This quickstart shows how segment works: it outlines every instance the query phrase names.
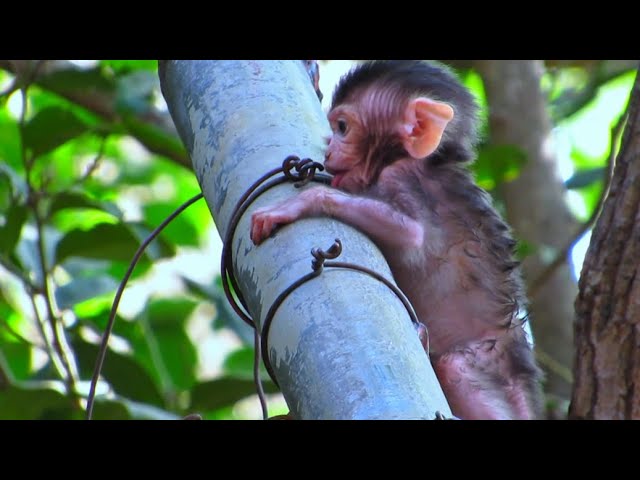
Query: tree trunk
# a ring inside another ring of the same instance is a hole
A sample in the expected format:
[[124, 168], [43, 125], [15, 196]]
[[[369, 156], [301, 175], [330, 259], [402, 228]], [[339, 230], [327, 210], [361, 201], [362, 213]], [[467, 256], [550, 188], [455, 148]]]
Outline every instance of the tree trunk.
[[576, 301], [575, 362], [575, 383], [570, 410], [570, 418], [593, 419], [640, 419], [640, 141], [640, 80], [637, 76], [632, 92], [627, 122], [620, 151], [617, 157], [609, 193], [605, 201], [602, 212], [594, 228], [579, 283], [579, 295]]
[[[277, 311], [270, 328], [268, 355], [277, 380], [294, 417], [305, 419], [433, 419], [437, 409], [447, 417], [451, 414], [437, 380], [403, 305], [388, 287], [366, 275], [353, 271], [327, 268], [320, 276], [292, 292]], [[300, 61], [165, 61], [159, 65], [162, 89], [177, 128], [192, 159], [194, 169], [221, 236], [225, 238], [234, 205], [251, 184], [290, 155], [323, 159], [323, 137], [330, 129]], [[368, 238], [353, 228], [328, 218], [305, 219], [283, 228], [272, 238], [256, 248], [249, 239], [249, 220], [254, 209], [297, 194], [290, 183], [269, 190], [258, 198], [242, 217], [232, 241], [233, 269], [252, 316], [262, 326], [266, 313], [278, 295], [310, 270], [312, 247], [326, 249], [339, 237], [344, 245], [341, 260], [368, 267], [390, 279], [391, 273], [380, 252]]]
[[[476, 66], [483, 79], [490, 111], [489, 120], [491, 143], [495, 145], [516, 145], [527, 154], [527, 161], [518, 178], [501, 186], [500, 193], [505, 202], [507, 217], [518, 238], [533, 246], [537, 250], [523, 261], [523, 270], [527, 285], [535, 280], [549, 262], [548, 252], [560, 250], [570, 238], [577, 226], [564, 201], [564, 187], [555, 174], [555, 157], [549, 146], [551, 127], [545, 100], [540, 88], [540, 80], [544, 67], [541, 61], [477, 61]], [[562, 372], [571, 372], [573, 303], [578, 291], [568, 263], [563, 263], [530, 300], [530, 313], [538, 357], [546, 375], [545, 391], [565, 399], [569, 398], [571, 385], [569, 375]]]

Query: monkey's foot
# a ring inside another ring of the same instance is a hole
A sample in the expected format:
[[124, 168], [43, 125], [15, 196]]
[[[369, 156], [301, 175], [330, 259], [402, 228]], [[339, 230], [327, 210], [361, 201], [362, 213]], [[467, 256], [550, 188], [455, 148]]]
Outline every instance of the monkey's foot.
[[425, 325], [421, 323], [417, 323], [419, 324], [414, 324], [414, 326], [418, 335], [418, 337], [422, 345], [424, 350], [428, 353], [429, 351], [429, 344], [428, 333], [427, 329]]

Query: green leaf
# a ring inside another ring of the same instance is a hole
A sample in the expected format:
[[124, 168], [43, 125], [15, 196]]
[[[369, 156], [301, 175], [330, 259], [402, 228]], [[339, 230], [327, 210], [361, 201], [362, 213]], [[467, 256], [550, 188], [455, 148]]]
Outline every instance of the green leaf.
[[156, 71], [158, 63], [157, 60], [100, 60], [100, 64], [111, 68], [118, 74], [127, 73], [133, 70], [143, 70]]
[[7, 114], [8, 110], [6, 109], [0, 109], [0, 167], [4, 164], [9, 165], [17, 169], [22, 165], [21, 157], [20, 133], [17, 122]]
[[102, 398], [96, 398], [92, 417], [95, 420], [124, 420], [134, 418], [131, 414], [124, 401], [121, 399], [114, 400]]
[[[108, 350], [102, 372], [103, 377], [110, 383], [117, 393], [140, 402], [161, 406], [165, 403], [161, 394], [154, 382], [143, 367], [133, 358], [133, 357]], [[98, 353], [98, 346], [76, 339], [72, 342], [78, 361], [82, 378], [89, 378], [93, 375], [93, 371]]]
[[118, 206], [114, 203], [90, 198], [84, 194], [79, 192], [63, 192], [56, 195], [51, 204], [49, 211], [51, 215], [66, 209], [96, 209], [110, 214], [119, 219], [122, 219], [122, 213]]
[[57, 245], [55, 258], [57, 263], [61, 263], [67, 258], [72, 256], [129, 262], [140, 244], [129, 228], [122, 224], [110, 224], [102, 223], [87, 231], [76, 229], [66, 234]]
[[578, 189], [589, 186], [595, 183], [601, 182], [604, 178], [608, 167], [594, 167], [596, 168], [585, 169], [577, 171], [574, 175], [565, 181], [565, 187], [568, 189]]
[[[180, 215], [174, 218], [164, 230], [161, 235], [175, 243], [181, 245], [198, 246], [199, 242], [198, 233], [192, 223], [184, 215]], [[176, 205], [164, 203], [146, 205], [144, 209], [144, 217], [149, 225], [160, 225], [169, 215], [175, 211]]]
[[[155, 261], [164, 258], [174, 257], [176, 250], [175, 246], [167, 241], [160, 234], [146, 247], [145, 254], [151, 259]], [[138, 222], [132, 222], [125, 224], [129, 229], [138, 239], [140, 244], [151, 234], [153, 230], [145, 224]]]
[[5, 216], [5, 221], [4, 226], [0, 227], [0, 254], [8, 255], [12, 253], [20, 238], [21, 232], [27, 217], [27, 208], [21, 205], [15, 204], [8, 210]]
[[0, 213], [4, 212], [8, 209], [12, 202], [13, 194], [13, 188], [12, 184], [11, 179], [8, 174], [4, 171], [0, 170]]
[[[255, 356], [254, 355], [254, 349], [251, 347], [244, 347], [233, 352], [227, 356], [224, 362], [223, 368], [226, 374], [231, 377], [241, 379], [253, 380], [253, 372]], [[265, 379], [268, 378], [268, 374], [264, 365], [261, 365], [261, 378]]]
[[[252, 380], [247, 380], [225, 377], [197, 385], [192, 389], [191, 402], [188, 411], [207, 411], [214, 410], [231, 405], [249, 396], [256, 394], [256, 387]], [[269, 380], [264, 380], [263, 385], [266, 393], [278, 393], [278, 388]]]
[[166, 328], [172, 329], [176, 325], [182, 326], [191, 314], [197, 303], [193, 301], [184, 299], [164, 299], [152, 301], [147, 310], [148, 316], [152, 326], [156, 330]]
[[491, 191], [497, 185], [517, 178], [522, 167], [526, 164], [527, 158], [526, 153], [520, 148], [514, 145], [488, 145], [481, 148], [479, 151], [478, 157], [472, 168], [475, 172], [478, 183], [484, 188]]
[[[21, 341], [16, 340], [10, 333], [3, 329], [0, 329], [0, 332], [4, 338], [0, 338], [0, 350], [5, 357], [12, 375], [15, 379], [20, 381], [28, 379], [31, 373], [31, 365], [32, 347]], [[5, 321], [1, 317], [0, 322]], [[0, 396], [2, 395], [0, 389]]]
[[87, 126], [74, 114], [69, 110], [57, 107], [49, 107], [38, 112], [27, 124], [24, 129], [24, 133], [23, 137], [26, 147], [31, 149], [34, 156], [39, 156], [52, 150], [83, 133], [87, 130]]
[[55, 389], [46, 387], [50, 382], [34, 382], [27, 385], [16, 385], [0, 391], [0, 419], [24, 420], [35, 419], [39, 419], [49, 410], [62, 409], [69, 406], [70, 400], [65, 397], [61, 392]]
[[115, 90], [115, 80], [104, 75], [99, 68], [89, 69], [84, 69], [68, 68], [70, 69], [60, 70], [39, 79], [40, 84], [44, 87], [51, 90], [56, 91], [71, 92], [86, 91], [95, 93], [102, 92], [108, 93]]
[[521, 261], [525, 259], [525, 258], [538, 252], [539, 248], [535, 244], [527, 242], [523, 240], [519, 240], [516, 246], [516, 258]]
[[102, 275], [95, 275], [97, 276], [75, 278], [65, 285], [57, 287], [54, 293], [56, 301], [59, 307], [63, 309], [70, 308], [77, 304], [89, 299], [108, 293], [115, 291], [119, 283], [110, 276]]
[[157, 344], [167, 371], [173, 385], [181, 389], [190, 389], [195, 382], [195, 369], [197, 362], [197, 352], [186, 332], [184, 327], [197, 303], [186, 300], [159, 300], [151, 303], [146, 313], [155, 340]]
[[[145, 312], [133, 321], [129, 321], [117, 316], [114, 324], [113, 333], [127, 340], [132, 350], [135, 359], [149, 374], [153, 379], [159, 390], [170, 389], [169, 381], [166, 377], [166, 371], [164, 368], [164, 362], [160, 352], [157, 352], [157, 342], [154, 333], [146, 327], [148, 319], [144, 318]], [[109, 307], [101, 311], [97, 311], [83, 315], [81, 320], [83, 324], [88, 324], [98, 331], [101, 332], [105, 330], [111, 305], [111, 300], [108, 306]]]
[[190, 163], [188, 155], [185, 149], [184, 145], [178, 137], [171, 135], [161, 128], [148, 122], [141, 120], [130, 114], [125, 114], [122, 118], [123, 122], [130, 133], [144, 145], [158, 154], [170, 157], [180, 157], [184, 158], [184, 165], [188, 166]]

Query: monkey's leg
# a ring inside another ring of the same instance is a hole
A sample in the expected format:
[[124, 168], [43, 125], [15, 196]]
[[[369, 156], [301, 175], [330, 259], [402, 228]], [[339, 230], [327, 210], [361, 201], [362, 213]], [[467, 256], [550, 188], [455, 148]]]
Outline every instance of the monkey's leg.
[[514, 372], [512, 344], [503, 345], [492, 339], [478, 341], [446, 353], [434, 359], [434, 368], [453, 413], [463, 419], [532, 419], [536, 416], [527, 399], [525, 383]]
[[421, 323], [416, 323], [418, 324], [414, 324], [415, 329], [419, 339], [426, 353], [430, 352], [429, 351], [429, 344], [428, 331], [425, 325]]

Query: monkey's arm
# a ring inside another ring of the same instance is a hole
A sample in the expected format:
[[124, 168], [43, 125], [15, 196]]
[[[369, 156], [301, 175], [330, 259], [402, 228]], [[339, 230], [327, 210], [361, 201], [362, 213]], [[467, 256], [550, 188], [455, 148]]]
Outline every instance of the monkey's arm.
[[254, 243], [258, 244], [268, 237], [276, 226], [291, 223], [302, 218], [318, 216], [330, 216], [346, 223], [360, 230], [381, 246], [396, 248], [418, 248], [423, 245], [424, 229], [420, 223], [398, 211], [388, 204], [379, 200], [350, 195], [335, 189], [319, 186], [305, 190], [294, 198], [281, 203], [259, 209], [252, 215], [251, 238]]

